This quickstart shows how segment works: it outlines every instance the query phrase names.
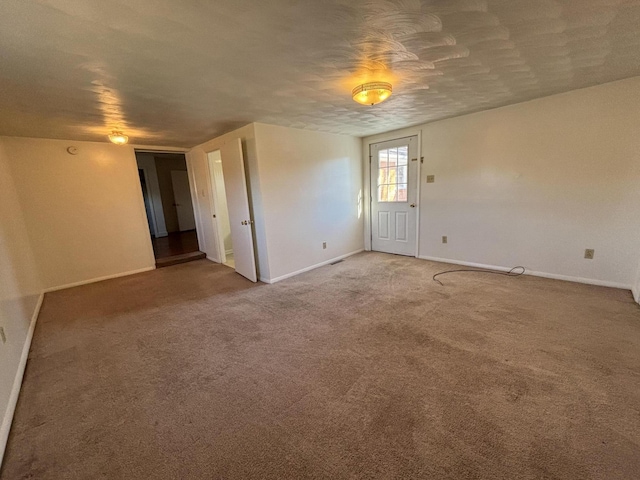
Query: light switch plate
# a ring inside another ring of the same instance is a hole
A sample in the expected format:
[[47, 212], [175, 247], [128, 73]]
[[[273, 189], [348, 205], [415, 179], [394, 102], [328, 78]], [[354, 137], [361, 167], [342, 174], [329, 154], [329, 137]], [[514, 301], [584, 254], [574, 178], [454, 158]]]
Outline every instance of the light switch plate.
[[434, 183], [435, 181], [435, 175], [427, 175], [427, 183]]

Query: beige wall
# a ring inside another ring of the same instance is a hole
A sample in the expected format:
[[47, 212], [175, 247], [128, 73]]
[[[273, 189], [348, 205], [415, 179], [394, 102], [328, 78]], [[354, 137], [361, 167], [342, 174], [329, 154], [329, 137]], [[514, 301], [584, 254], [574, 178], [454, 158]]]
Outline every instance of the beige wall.
[[[640, 220], [637, 213], [640, 202], [640, 136], [637, 131], [640, 124], [640, 77], [549, 97], [507, 107], [427, 124], [418, 127], [364, 139], [365, 157], [371, 142], [422, 132], [422, 156], [419, 252], [420, 256], [506, 267], [521, 265], [545, 275], [630, 288], [635, 281], [640, 253]], [[586, 261], [583, 257], [585, 248], [595, 248], [595, 259]], [[426, 185], [426, 175], [435, 175], [435, 183]], [[448, 244], [441, 244], [441, 235], [448, 235]]]
[[19, 202], [15, 186], [9, 167], [9, 159], [5, 151], [3, 139], [0, 138], [0, 325], [4, 330], [6, 337], [6, 343], [0, 343], [0, 415], [2, 415], [2, 425], [0, 429], [0, 465], [8, 434], [22, 374], [21, 362], [26, 362], [32, 319], [40, 298], [41, 285], [25, 222]]
[[[26, 226], [41, 275], [44, 288], [53, 288], [154, 267], [154, 260], [133, 147], [101, 143], [3, 137], [6, 154], [24, 213]], [[71, 144], [78, 148], [78, 155], [69, 155], [66, 150]]]
[[[275, 280], [307, 268], [362, 249], [364, 245], [362, 233], [363, 223], [359, 201], [362, 195], [361, 140], [354, 137], [281, 127], [255, 123], [259, 178], [268, 252], [270, 279]], [[327, 250], [322, 248], [322, 242], [327, 242]]]

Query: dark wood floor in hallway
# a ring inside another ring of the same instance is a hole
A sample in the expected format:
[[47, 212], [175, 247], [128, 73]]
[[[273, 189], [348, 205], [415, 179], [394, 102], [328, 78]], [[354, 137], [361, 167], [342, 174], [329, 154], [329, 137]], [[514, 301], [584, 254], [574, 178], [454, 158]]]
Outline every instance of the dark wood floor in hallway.
[[196, 230], [188, 230], [190, 231], [178, 232], [171, 232], [165, 237], [152, 238], [154, 253], [156, 259], [160, 259], [198, 251], [199, 248]]
[[47, 294], [37, 325], [2, 472], [2, 480], [29, 479], [397, 479], [509, 479], [618, 480], [636, 478], [640, 468], [640, 309], [627, 291], [525, 276], [514, 278], [493, 275], [455, 274], [444, 277], [440, 286], [430, 278], [450, 265], [379, 253], [363, 253], [272, 285], [254, 284], [227, 267], [204, 260]]

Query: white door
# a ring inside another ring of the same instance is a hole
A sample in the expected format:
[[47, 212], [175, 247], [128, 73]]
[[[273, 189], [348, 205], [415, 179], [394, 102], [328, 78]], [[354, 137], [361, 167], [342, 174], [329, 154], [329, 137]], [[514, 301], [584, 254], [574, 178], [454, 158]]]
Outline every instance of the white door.
[[417, 136], [405, 138], [371, 145], [371, 206], [372, 250], [389, 253], [412, 256], [416, 256], [417, 194], [417, 181], [418, 167]]
[[221, 156], [229, 219], [236, 272], [257, 283], [257, 277], [253, 239], [252, 222], [250, 215], [248, 196], [241, 141], [239, 138], [228, 142], [221, 149]]
[[174, 205], [176, 206], [179, 228], [180, 231], [195, 230], [195, 220], [187, 171], [176, 171], [172, 170], [171, 173], [172, 183], [174, 195]]
[[232, 246], [231, 231], [228, 212], [226, 193], [220, 151], [208, 152], [208, 163], [210, 178], [210, 183], [212, 188], [211, 201], [217, 231], [219, 248], [219, 255], [222, 259], [221, 263], [226, 263], [226, 259], [227, 255], [232, 255], [233, 251]]

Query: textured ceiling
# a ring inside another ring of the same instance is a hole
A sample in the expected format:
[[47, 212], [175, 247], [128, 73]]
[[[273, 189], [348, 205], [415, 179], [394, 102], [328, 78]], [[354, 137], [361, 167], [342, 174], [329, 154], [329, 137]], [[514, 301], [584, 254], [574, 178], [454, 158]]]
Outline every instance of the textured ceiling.
[[[218, 0], [209, 2], [194, 0], [1, 0], [0, 5], [0, 134], [104, 141], [111, 128], [121, 128], [138, 144], [191, 146], [252, 121], [362, 136], [423, 122], [504, 105], [640, 74], [640, 0], [359, 0]], [[372, 107], [357, 105], [350, 97], [351, 88], [367, 80], [392, 81], [395, 93], [388, 102]]]

